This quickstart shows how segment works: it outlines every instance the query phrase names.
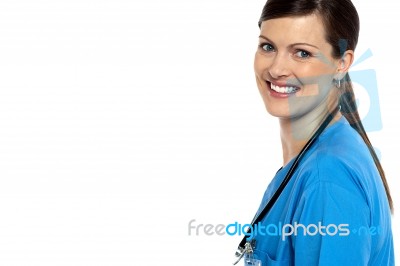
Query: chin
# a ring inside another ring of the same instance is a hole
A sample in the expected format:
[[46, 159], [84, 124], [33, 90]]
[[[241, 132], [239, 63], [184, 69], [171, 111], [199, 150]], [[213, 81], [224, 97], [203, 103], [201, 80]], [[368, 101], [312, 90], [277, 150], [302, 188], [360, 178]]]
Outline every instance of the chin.
[[274, 117], [281, 118], [290, 118], [291, 116], [290, 112], [289, 114], [287, 107], [286, 109], [281, 108], [277, 108], [269, 107], [267, 105], [266, 109], [269, 114]]

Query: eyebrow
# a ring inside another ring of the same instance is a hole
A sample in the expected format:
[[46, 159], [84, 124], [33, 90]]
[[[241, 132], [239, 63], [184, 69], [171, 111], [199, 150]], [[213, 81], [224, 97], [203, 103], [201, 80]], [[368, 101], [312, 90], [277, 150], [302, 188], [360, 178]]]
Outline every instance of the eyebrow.
[[[301, 45], [305, 45], [313, 47], [317, 49], [318, 49], [320, 48], [316, 46], [311, 44], [305, 43], [293, 43], [295, 44], [291, 44], [290, 46]], [[266, 37], [262, 35], [261, 35], [258, 37], [264, 39], [272, 44], [274, 44], [271, 40]]]

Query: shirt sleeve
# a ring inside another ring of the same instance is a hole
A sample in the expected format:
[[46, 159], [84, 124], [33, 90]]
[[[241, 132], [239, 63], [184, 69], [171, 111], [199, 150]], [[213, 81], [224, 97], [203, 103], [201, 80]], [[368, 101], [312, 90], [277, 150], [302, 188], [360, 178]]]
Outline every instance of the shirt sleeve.
[[[354, 266], [359, 265], [368, 265], [371, 249], [370, 213], [367, 201], [363, 198], [361, 193], [356, 193], [352, 190], [332, 182], [320, 181], [306, 188], [299, 201], [296, 210], [294, 214], [292, 224], [294, 228], [291, 236], [291, 241], [295, 255], [295, 265], [350, 265]], [[297, 223], [297, 230], [295, 230]]]

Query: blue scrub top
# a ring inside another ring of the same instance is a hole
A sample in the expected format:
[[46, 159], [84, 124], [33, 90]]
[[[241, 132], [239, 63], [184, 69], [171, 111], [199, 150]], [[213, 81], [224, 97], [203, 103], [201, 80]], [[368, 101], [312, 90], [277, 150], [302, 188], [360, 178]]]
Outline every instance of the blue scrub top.
[[[343, 116], [341, 119], [326, 129], [306, 154], [281, 195], [266, 217], [258, 224], [259, 228], [253, 228], [253, 237], [255, 244], [253, 256], [262, 262], [262, 266], [279, 265], [298, 265], [302, 266], [323, 265], [394, 265], [394, 254], [390, 211], [383, 183], [368, 149], [361, 137], [349, 124]], [[258, 212], [262, 210], [282, 181], [294, 160], [278, 171], [266, 190]]]

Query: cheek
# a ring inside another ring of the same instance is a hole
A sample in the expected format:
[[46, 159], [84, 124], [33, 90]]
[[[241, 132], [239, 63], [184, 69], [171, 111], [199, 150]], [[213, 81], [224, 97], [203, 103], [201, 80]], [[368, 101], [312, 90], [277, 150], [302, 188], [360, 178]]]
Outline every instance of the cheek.
[[254, 58], [254, 70], [257, 75], [260, 75], [261, 69], [261, 64], [260, 60], [261, 61], [259, 56], [257, 52], [256, 51]]
[[323, 95], [327, 94], [332, 87], [332, 82], [334, 75], [334, 70], [325, 66], [317, 65], [309, 65], [302, 68], [298, 68], [296, 75], [304, 86], [304, 90], [301, 91], [301, 95], [306, 96], [310, 96]]
[[306, 84], [303, 89], [304, 90], [299, 91], [298, 96], [318, 96], [316, 95], [320, 94], [320, 90], [318, 84], [312, 83], [310, 84]]
[[255, 53], [254, 60], [254, 69], [255, 73], [261, 77], [262, 75], [267, 69], [270, 64], [270, 60], [264, 55], [261, 55], [258, 51]]
[[264, 97], [266, 94], [266, 89], [267, 91], [266, 85], [260, 76], [256, 74], [255, 77], [256, 83], [258, 90], [262, 97]]

